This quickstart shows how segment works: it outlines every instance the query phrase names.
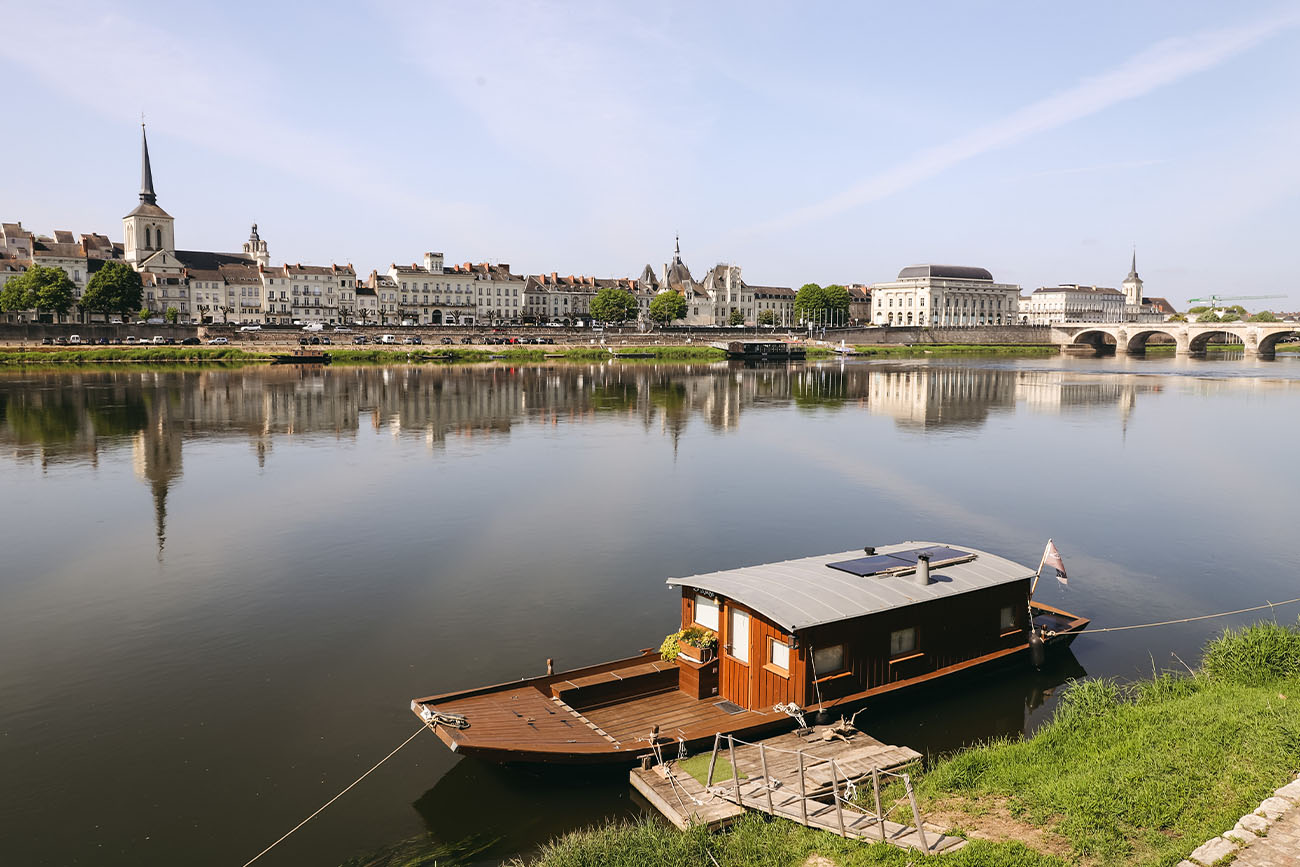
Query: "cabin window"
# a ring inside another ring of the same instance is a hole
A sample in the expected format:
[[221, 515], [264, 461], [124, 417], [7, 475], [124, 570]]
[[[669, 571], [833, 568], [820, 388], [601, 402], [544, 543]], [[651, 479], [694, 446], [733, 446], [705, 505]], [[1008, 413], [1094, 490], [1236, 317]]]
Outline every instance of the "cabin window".
[[911, 627], [906, 629], [891, 632], [891, 656], [899, 656], [912, 653], [916, 650], [916, 627]]
[[742, 663], [748, 663], [749, 635], [749, 615], [743, 611], [733, 608], [729, 610], [728, 631], [728, 653], [735, 660]]
[[1000, 615], [1000, 630], [1005, 631], [1010, 630], [1015, 628], [1016, 624], [1014, 609], [1011, 605], [1001, 608]]
[[694, 601], [694, 620], [695, 624], [705, 627], [716, 632], [719, 628], [719, 604], [717, 599], [704, 596], [696, 593]]
[[816, 677], [822, 677], [843, 670], [845, 666], [844, 661], [844, 647], [842, 644], [821, 648], [815, 648], [813, 654], [813, 661]]
[[789, 671], [789, 661], [790, 649], [783, 639], [769, 638], [769, 660], [772, 665], [785, 671]]

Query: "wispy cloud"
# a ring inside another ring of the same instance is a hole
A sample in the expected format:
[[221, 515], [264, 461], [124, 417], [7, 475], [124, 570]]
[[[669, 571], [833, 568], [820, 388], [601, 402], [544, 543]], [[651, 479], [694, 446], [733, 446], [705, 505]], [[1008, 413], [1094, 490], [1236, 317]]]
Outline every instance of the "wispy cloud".
[[1286, 13], [1235, 27], [1162, 40], [1121, 65], [1015, 111], [968, 134], [924, 150], [894, 167], [868, 178], [845, 191], [756, 226], [755, 232], [781, 230], [827, 218], [890, 196], [937, 175], [965, 161], [1094, 114], [1216, 66], [1279, 33], [1300, 25], [1300, 10], [1291, 9]]

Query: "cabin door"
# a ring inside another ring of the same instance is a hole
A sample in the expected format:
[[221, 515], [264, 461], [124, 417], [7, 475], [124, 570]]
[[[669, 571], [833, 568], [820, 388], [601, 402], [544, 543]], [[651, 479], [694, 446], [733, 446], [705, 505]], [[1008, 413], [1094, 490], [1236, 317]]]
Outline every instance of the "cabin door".
[[749, 708], [751, 655], [750, 648], [750, 615], [744, 611], [728, 606], [727, 615], [724, 653], [721, 658], [720, 682], [719, 695], [743, 708]]

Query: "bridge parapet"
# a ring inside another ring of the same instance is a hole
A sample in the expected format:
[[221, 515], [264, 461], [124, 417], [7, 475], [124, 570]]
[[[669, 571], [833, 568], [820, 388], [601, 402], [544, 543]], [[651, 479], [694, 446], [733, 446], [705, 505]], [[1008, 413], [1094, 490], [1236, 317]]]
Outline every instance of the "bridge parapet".
[[1126, 322], [1122, 323], [1081, 323], [1059, 324], [1052, 327], [1052, 337], [1061, 344], [1089, 344], [1104, 353], [1112, 344], [1116, 353], [1143, 354], [1151, 337], [1161, 335], [1173, 341], [1177, 355], [1203, 355], [1215, 335], [1230, 335], [1239, 339], [1246, 357], [1274, 357], [1277, 342], [1286, 336], [1300, 334], [1296, 323], [1244, 323]]

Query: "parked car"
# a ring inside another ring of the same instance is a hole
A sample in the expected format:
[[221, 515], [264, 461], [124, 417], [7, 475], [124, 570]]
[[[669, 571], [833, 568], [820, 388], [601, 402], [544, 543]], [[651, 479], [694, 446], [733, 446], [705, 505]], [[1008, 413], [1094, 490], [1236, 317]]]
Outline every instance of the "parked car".
[[441, 345], [452, 345], [454, 341], [452, 337], [442, 337], [440, 341]]
[[41, 341], [41, 345], [53, 345], [54, 343], [53, 339], [49, 337], [43, 337]]
[[406, 319], [402, 319], [400, 325], [406, 327], [411, 327], [416, 324], [414, 320]]
[[55, 345], [66, 346], [68, 345], [68, 339], [62, 336], [59, 336], [54, 339]]
[[303, 331], [316, 332], [323, 331], [324, 327], [323, 323], [313, 322], [314, 323], [309, 323], [303, 326]]
[[298, 339], [298, 344], [304, 346], [309, 345], [309, 341], [307, 337], [302, 337]]
[[410, 344], [417, 345], [422, 344], [422, 339], [418, 336], [407, 336], [401, 341], [405, 344]]
[[109, 345], [123, 345], [123, 340], [117, 337], [113, 337], [108, 340]]
[[331, 338], [328, 336], [322, 336], [319, 338], [319, 342], [324, 345], [331, 345]]
[[352, 341], [354, 345], [364, 345], [369, 342], [366, 336], [360, 335], [356, 337]]
[[68, 342], [69, 345], [80, 345], [82, 342], [81, 336], [77, 334], [69, 335]]
[[262, 330], [261, 325], [244, 325], [239, 328], [239, 331], [244, 332], [253, 332]]
[[152, 343], [155, 345], [165, 345], [168, 340], [164, 337], [160, 335], [152, 337]]
[[128, 345], [133, 345], [139, 342], [136, 336], [130, 335], [125, 338], [123, 342]]
[[336, 333], [352, 333], [352, 329], [345, 327], [341, 326], [337, 326], [332, 330]]
[[376, 343], [385, 344], [395, 344], [397, 341], [395, 335], [391, 334], [381, 334], [376, 339]]
[[460, 339], [461, 344], [473, 344], [474, 340], [472, 336], [465, 336]]
[[181, 340], [180, 343], [182, 345], [200, 345], [200, 340], [196, 337], [188, 337]]
[[209, 345], [229, 345], [229, 340], [225, 337], [214, 337], [209, 340]]

